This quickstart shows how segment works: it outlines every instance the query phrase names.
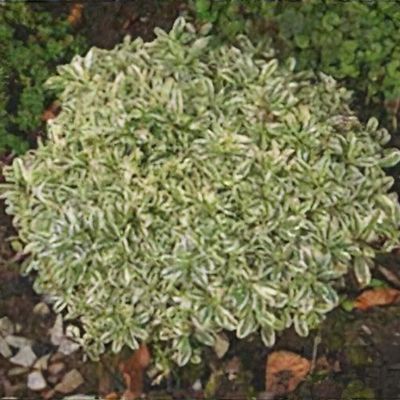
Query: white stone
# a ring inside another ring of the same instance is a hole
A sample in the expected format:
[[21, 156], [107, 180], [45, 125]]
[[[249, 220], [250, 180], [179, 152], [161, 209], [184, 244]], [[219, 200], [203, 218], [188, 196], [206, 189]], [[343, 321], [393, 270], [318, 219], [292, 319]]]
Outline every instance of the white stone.
[[41, 372], [37, 371], [36, 371], [29, 373], [27, 384], [28, 388], [34, 391], [38, 391], [42, 390], [46, 388], [47, 384]]
[[7, 373], [7, 374], [9, 377], [14, 376], [16, 376], [24, 374], [28, 372], [29, 370], [28, 368], [24, 367], [13, 367], [15, 368], [11, 368]]
[[22, 347], [14, 357], [10, 358], [10, 362], [24, 367], [28, 367], [32, 366], [35, 361], [36, 361], [37, 357], [32, 350], [30, 346], [24, 346], [26, 347]]
[[10, 348], [6, 341], [5, 341], [3, 337], [0, 336], [0, 355], [1, 355], [5, 358], [10, 358], [12, 355], [11, 349]]
[[60, 345], [62, 340], [64, 336], [63, 331], [63, 322], [62, 317], [59, 313], [56, 318], [55, 322], [53, 326], [50, 330], [51, 342], [52, 344], [57, 346]]
[[200, 379], [197, 379], [192, 386], [192, 389], [195, 391], [201, 391], [202, 389], [202, 384]]
[[0, 318], [0, 335], [5, 336], [12, 335], [14, 332], [14, 325], [8, 317], [4, 317]]
[[69, 355], [73, 353], [79, 349], [80, 345], [64, 337], [65, 338], [62, 338], [58, 351], [65, 355]]
[[50, 357], [50, 353], [39, 358], [35, 363], [33, 367], [36, 369], [41, 370], [47, 370], [48, 366], [48, 361]]
[[20, 349], [24, 347], [28, 347], [32, 345], [32, 340], [28, 339], [24, 337], [18, 336], [10, 335], [5, 337], [5, 341], [12, 347]]

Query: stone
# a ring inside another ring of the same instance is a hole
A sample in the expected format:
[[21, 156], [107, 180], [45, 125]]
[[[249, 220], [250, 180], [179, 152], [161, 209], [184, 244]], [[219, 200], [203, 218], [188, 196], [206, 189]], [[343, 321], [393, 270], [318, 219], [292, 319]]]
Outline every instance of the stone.
[[65, 355], [69, 355], [73, 353], [78, 350], [80, 346], [79, 344], [64, 337], [65, 338], [62, 338], [58, 351]]
[[200, 379], [197, 379], [192, 386], [192, 389], [195, 391], [201, 391], [202, 389], [202, 383]]
[[9, 358], [12, 356], [12, 352], [8, 344], [3, 337], [0, 336], [0, 355], [4, 357], [5, 358]]
[[50, 313], [50, 309], [48, 305], [44, 302], [38, 302], [33, 309], [33, 313], [35, 314], [43, 317], [49, 315]]
[[57, 375], [62, 372], [65, 368], [65, 364], [61, 362], [57, 362], [52, 364], [48, 367], [48, 370], [49, 374], [53, 375]]
[[7, 374], [9, 377], [21, 375], [26, 373], [30, 370], [28, 368], [24, 367], [13, 367], [15, 368], [11, 368], [7, 373]]
[[24, 337], [18, 336], [10, 335], [5, 337], [5, 341], [12, 347], [20, 349], [24, 347], [30, 347], [32, 344], [32, 340], [28, 339]]
[[57, 384], [54, 389], [58, 392], [65, 393], [63, 394], [69, 393], [73, 391], [79, 387], [84, 381], [82, 376], [76, 369], [72, 369], [74, 370], [69, 371], [63, 378], [60, 383]]
[[56, 318], [55, 322], [53, 326], [50, 330], [51, 343], [56, 346], [60, 345], [62, 340], [64, 336], [63, 331], [63, 322], [62, 317], [59, 313]]
[[33, 367], [34, 368], [40, 370], [47, 370], [48, 366], [48, 362], [51, 355], [49, 354], [48, 354], [39, 358], [35, 363]]
[[10, 362], [11, 362], [17, 365], [25, 367], [29, 367], [33, 365], [37, 358], [35, 354], [33, 352], [30, 346], [24, 346], [26, 347], [22, 347], [14, 357], [10, 358]]
[[2, 335], [4, 337], [10, 335], [12, 335], [14, 332], [14, 325], [8, 317], [4, 317], [0, 318], [0, 335]]
[[47, 384], [41, 372], [39, 371], [34, 371], [29, 374], [27, 384], [28, 388], [34, 391], [38, 391], [42, 390], [46, 388]]

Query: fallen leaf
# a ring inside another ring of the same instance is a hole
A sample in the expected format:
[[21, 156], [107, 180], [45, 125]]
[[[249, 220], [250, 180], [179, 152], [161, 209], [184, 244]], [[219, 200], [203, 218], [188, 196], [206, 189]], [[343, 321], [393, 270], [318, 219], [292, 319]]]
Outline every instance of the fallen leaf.
[[47, 121], [55, 118], [59, 113], [61, 109], [60, 104], [58, 101], [54, 101], [42, 114], [41, 117], [42, 121], [47, 122]]
[[111, 393], [110, 393], [104, 397], [104, 400], [118, 400], [120, 396], [117, 393], [113, 392]]
[[242, 366], [241, 363], [240, 359], [236, 356], [235, 356], [226, 363], [224, 367], [224, 371], [229, 381], [235, 380], [240, 372]]
[[124, 378], [127, 389], [124, 393], [123, 396], [124, 399], [134, 399], [140, 396], [143, 392], [143, 387], [144, 373], [145, 369], [149, 366], [150, 362], [150, 353], [147, 345], [143, 344], [135, 351], [131, 357], [124, 361], [120, 363], [120, 370]]
[[69, 15], [67, 19], [70, 24], [74, 26], [75, 26], [81, 21], [83, 12], [84, 5], [81, 3], [75, 3], [71, 6]]
[[381, 306], [388, 305], [392, 304], [396, 302], [400, 299], [400, 290], [389, 288], [375, 288], [377, 289], [367, 290], [360, 294], [356, 299], [354, 303], [355, 308], [362, 310], [366, 310], [376, 306]]
[[225, 355], [229, 348], [230, 343], [228, 338], [225, 333], [220, 333], [216, 335], [215, 344], [214, 342], [213, 348], [218, 358], [221, 359]]
[[287, 351], [277, 351], [270, 354], [267, 359], [266, 368], [266, 389], [268, 393], [272, 393], [276, 396], [284, 395], [293, 391], [305, 378], [309, 372], [311, 364], [310, 361], [294, 353]]
[[82, 384], [84, 383], [84, 381], [82, 375], [75, 369], [70, 371], [62, 378], [61, 382], [57, 384], [54, 388], [55, 391], [60, 392], [66, 394], [72, 392], [76, 389]]

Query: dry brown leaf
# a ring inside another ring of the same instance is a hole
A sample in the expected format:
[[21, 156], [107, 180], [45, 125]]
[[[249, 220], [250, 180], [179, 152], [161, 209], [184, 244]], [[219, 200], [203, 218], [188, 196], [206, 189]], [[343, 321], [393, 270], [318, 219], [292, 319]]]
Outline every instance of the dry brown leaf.
[[400, 299], [400, 290], [389, 288], [377, 288], [375, 289], [367, 290], [360, 294], [356, 299], [354, 303], [355, 308], [362, 310], [366, 310], [373, 307], [378, 306], [390, 305], [396, 302]]
[[57, 116], [61, 109], [60, 104], [58, 101], [55, 101], [42, 113], [41, 118], [42, 121], [46, 122], [49, 120], [53, 119]]
[[266, 388], [267, 392], [279, 396], [292, 392], [306, 377], [310, 370], [311, 362], [297, 354], [287, 351], [277, 351], [270, 354], [267, 359], [266, 368]]
[[67, 19], [70, 24], [74, 26], [78, 24], [81, 21], [83, 12], [84, 5], [81, 3], [75, 3], [71, 6], [69, 15]]
[[116, 394], [118, 393], [113, 392], [108, 394], [104, 397], [104, 400], [118, 400], [120, 399], [120, 395]]
[[143, 392], [143, 388], [144, 372], [150, 363], [150, 353], [147, 345], [143, 344], [134, 352], [132, 356], [123, 362], [120, 363], [120, 370], [124, 378], [127, 389], [123, 394], [123, 398], [128, 400], [138, 398]]

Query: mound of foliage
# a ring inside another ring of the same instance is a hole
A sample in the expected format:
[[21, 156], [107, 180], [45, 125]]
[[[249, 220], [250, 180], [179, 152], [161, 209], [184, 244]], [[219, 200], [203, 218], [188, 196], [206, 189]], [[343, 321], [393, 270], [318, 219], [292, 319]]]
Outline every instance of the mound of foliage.
[[135, 350], [142, 341], [151, 343], [156, 367], [167, 372], [171, 359], [180, 365], [199, 362], [203, 344], [211, 346], [220, 330], [235, 331], [239, 339], [259, 331], [266, 346], [274, 344], [276, 332], [293, 325], [300, 335], [305, 335], [339, 302], [335, 286], [348, 271], [353, 271], [361, 284], [368, 284], [374, 253], [389, 250], [398, 243], [399, 207], [395, 193], [387, 193], [393, 181], [382, 169], [398, 162], [399, 151], [382, 149], [390, 135], [372, 119], [365, 128], [348, 108], [349, 93], [328, 76], [294, 72], [294, 60], [280, 66], [272, 53], [253, 46], [245, 35], [238, 38], [238, 46], [211, 46], [206, 26], [197, 31], [183, 19], [178, 19], [169, 34], [157, 28], [154, 42], [128, 39], [112, 50], [91, 49], [85, 57], [76, 56], [70, 64], [58, 68], [58, 75], [50, 79], [48, 85], [59, 92], [63, 112], [48, 124], [48, 140], [21, 157], [4, 170], [3, 195], [26, 252], [25, 272], [38, 271], [34, 289], [54, 295], [56, 311], [67, 310], [68, 317], [82, 319], [83, 332], [75, 332], [90, 356], [98, 357], [109, 343], [116, 353], [126, 344]]
[[[400, 27], [400, 2], [372, 0], [366, 1], [356, 0], [348, 2], [309, 0], [287, 2], [226, 0], [215, 2], [208, 0], [193, 0], [194, 8], [198, 17], [203, 20], [214, 22], [217, 31], [227, 38], [233, 39], [237, 34], [245, 31], [253, 35], [257, 32], [274, 39], [283, 56], [292, 55], [298, 60], [297, 69], [314, 69], [344, 80], [350, 88], [360, 93], [375, 111], [374, 103], [384, 105], [394, 118], [400, 110], [400, 43], [397, 38]], [[392, 121], [396, 125], [396, 117]]]
[[56, 65], [67, 61], [74, 54], [83, 50], [85, 46], [82, 38], [72, 34], [71, 28], [67, 21], [60, 18], [55, 18], [50, 12], [39, 10], [37, 5], [20, 2], [0, 3], [0, 57], [1, 61], [0, 74], [0, 153], [11, 150], [20, 154], [28, 148], [26, 135], [39, 127], [41, 122], [40, 117], [49, 98], [43, 87], [43, 83], [54, 71]]

